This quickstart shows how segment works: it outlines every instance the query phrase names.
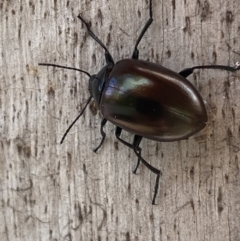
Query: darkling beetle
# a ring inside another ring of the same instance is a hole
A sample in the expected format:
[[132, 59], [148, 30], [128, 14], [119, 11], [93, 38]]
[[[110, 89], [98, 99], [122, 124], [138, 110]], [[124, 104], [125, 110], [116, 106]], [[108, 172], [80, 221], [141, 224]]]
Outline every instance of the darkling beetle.
[[[87, 72], [79, 69], [53, 64], [41, 63], [38, 65], [50, 66], [74, 70], [82, 72], [89, 76], [89, 89], [90, 95], [83, 109], [67, 130], [63, 136], [61, 142], [62, 143], [70, 129], [84, 112], [92, 97], [96, 103], [103, 117], [101, 124], [100, 130], [102, 138], [100, 143], [94, 151], [96, 152], [102, 145], [105, 139], [106, 135], [103, 128], [108, 120], [116, 126], [115, 136], [120, 142], [132, 149], [138, 158], [138, 162], [133, 172], [135, 174], [141, 161], [148, 169], [157, 175], [152, 203], [155, 204], [156, 195], [158, 191], [161, 172], [146, 161], [141, 154], [141, 149], [139, 146], [143, 137], [152, 140], [166, 142], [182, 140], [186, 139], [203, 129], [206, 125], [208, 118], [205, 103], [196, 88], [185, 78], [193, 73], [194, 69], [219, 69], [233, 72], [240, 69], [239, 63], [234, 67], [219, 65], [211, 65], [195, 66], [184, 69], [177, 73], [158, 64], [138, 59], [139, 53], [138, 46], [145, 33], [153, 21], [152, 14], [152, 0], [150, 0], [149, 9], [149, 18], [142, 30], [136, 42], [131, 59], [123, 59], [115, 64], [113, 59], [107, 48], [92, 31], [88, 23], [79, 15], [78, 17], [86, 27], [89, 34], [105, 51], [106, 65], [95, 75], [91, 75]], [[134, 134], [133, 143], [128, 143], [120, 137], [122, 130], [129, 132]]]

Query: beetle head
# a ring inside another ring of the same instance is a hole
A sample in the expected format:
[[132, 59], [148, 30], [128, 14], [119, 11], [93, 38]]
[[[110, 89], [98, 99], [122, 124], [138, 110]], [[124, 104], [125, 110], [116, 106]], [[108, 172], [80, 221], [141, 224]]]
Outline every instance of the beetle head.
[[97, 104], [98, 105], [99, 105], [105, 82], [108, 76], [108, 75], [112, 68], [112, 65], [109, 65], [109, 64], [105, 66], [95, 75], [92, 75], [89, 80], [89, 91], [91, 95], [94, 99]]
[[114, 64], [113, 61], [108, 61], [106, 66], [105, 66], [95, 75], [91, 75], [87, 72], [83, 70], [71, 67], [64, 66], [56, 64], [44, 63], [39, 63], [39, 65], [46, 66], [50, 66], [60, 68], [73, 70], [78, 71], [84, 73], [90, 77], [89, 82], [89, 88], [90, 96], [87, 101], [87, 102], [84, 107], [80, 113], [68, 128], [64, 134], [62, 138], [60, 143], [64, 143], [63, 142], [67, 134], [75, 123], [81, 116], [84, 112], [87, 106], [90, 103], [92, 96], [99, 107], [99, 105], [101, 98], [101, 94], [102, 94], [105, 82], [109, 74], [112, 69]]

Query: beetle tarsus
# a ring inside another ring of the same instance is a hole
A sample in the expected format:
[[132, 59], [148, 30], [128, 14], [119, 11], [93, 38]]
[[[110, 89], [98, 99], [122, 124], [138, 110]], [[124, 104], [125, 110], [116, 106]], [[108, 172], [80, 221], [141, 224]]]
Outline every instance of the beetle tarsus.
[[139, 53], [138, 48], [137, 48], [142, 38], [146, 32], [147, 30], [150, 26], [153, 21], [152, 14], [152, 0], [150, 0], [149, 7], [149, 18], [147, 22], [144, 26], [136, 42], [132, 56], [133, 59], [138, 59]]
[[133, 172], [135, 175], [140, 164], [140, 159], [138, 157], [138, 161], [136, 166], [134, 170], [133, 171]]
[[[141, 161], [141, 158], [138, 157], [138, 160], [136, 166], [133, 171], [134, 174], [136, 174], [136, 173]], [[139, 147], [137, 148], [139, 156], [141, 156], [141, 151], [143, 150]], [[133, 146], [132, 144], [132, 148], [133, 150]]]
[[100, 130], [102, 138], [100, 143], [93, 151], [96, 153], [98, 150], [102, 145], [105, 139], [106, 135], [106, 134], [103, 129], [103, 128], [105, 125], [107, 121], [107, 119], [103, 118], [101, 122], [101, 126]]
[[154, 197], [153, 195], [152, 205], [155, 205], [156, 204], [155, 201], [158, 191], [159, 187], [159, 183], [161, 174], [160, 170], [159, 173], [157, 175], [155, 184]]

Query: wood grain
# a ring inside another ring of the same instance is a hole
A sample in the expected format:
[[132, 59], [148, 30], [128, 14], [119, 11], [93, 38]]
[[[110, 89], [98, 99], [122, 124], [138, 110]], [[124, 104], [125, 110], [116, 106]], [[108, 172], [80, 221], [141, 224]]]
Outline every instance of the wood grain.
[[[39, 62], [55, 63], [83, 69], [93, 74], [98, 72], [104, 64], [104, 53], [100, 46], [89, 37], [84, 26], [76, 17], [80, 13], [91, 25], [92, 29], [107, 46], [116, 61], [130, 57], [137, 37], [148, 18], [148, 1], [125, 0], [71, 1], [1, 1], [0, 6], [0, 53], [0, 200], [0, 236], [2, 241], [79, 240], [133, 240], [236, 241], [240, 238], [240, 180], [239, 176], [240, 164], [240, 74], [214, 70], [195, 71], [189, 79], [197, 88], [210, 107], [212, 118], [209, 124], [208, 135], [202, 138], [170, 143], [160, 143], [146, 140], [142, 142], [143, 156], [154, 166], [162, 171], [160, 191], [157, 200], [158, 205], [150, 205], [156, 176], [141, 165], [137, 175], [131, 173], [136, 160], [133, 151], [119, 143], [114, 136], [114, 126], [108, 122], [106, 128], [107, 138], [103, 146], [96, 155], [92, 150], [99, 144], [101, 115], [92, 103], [61, 145], [59, 143], [65, 130], [83, 107], [88, 97], [88, 76], [74, 71], [38, 66]], [[204, 1], [172, 1], [154, 0], [153, 5], [154, 22], [139, 46], [140, 58], [158, 63], [176, 71], [199, 64], [218, 64], [233, 65], [240, 60], [240, 6], [238, 0]], [[132, 141], [133, 135], [123, 132], [123, 138], [128, 141]]]

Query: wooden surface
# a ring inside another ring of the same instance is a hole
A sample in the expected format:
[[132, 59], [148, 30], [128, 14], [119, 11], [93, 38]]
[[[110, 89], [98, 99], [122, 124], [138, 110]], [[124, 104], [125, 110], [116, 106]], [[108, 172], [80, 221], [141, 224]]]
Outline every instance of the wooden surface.
[[[114, 126], [108, 122], [105, 128], [107, 135], [104, 145], [96, 155], [92, 150], [99, 144], [101, 115], [91, 103], [83, 116], [70, 132], [63, 144], [59, 144], [63, 133], [85, 104], [88, 97], [88, 77], [77, 72], [37, 66], [39, 62], [55, 63], [80, 68], [93, 74], [98, 72], [104, 64], [104, 53], [100, 46], [89, 37], [84, 26], [76, 17], [79, 13], [92, 24], [92, 29], [101, 40], [106, 44], [116, 61], [131, 56], [136, 39], [148, 17], [148, 2], [143, 0], [129, 0], [117, 1], [111, 0], [55, 1], [1, 1], [0, 6], [0, 38], [1, 42], [0, 69], [0, 192], [0, 233], [1, 241], [84, 240], [134, 240], [235, 241], [239, 240], [240, 234], [240, 139], [240, 74], [214, 70], [196, 71], [189, 79], [197, 88], [210, 107], [212, 118], [209, 124], [208, 135], [198, 141], [194, 139], [170, 143], [158, 143], [146, 140], [142, 141], [143, 157], [163, 172], [156, 206], [150, 205], [156, 177], [143, 166], [139, 167], [138, 176], [131, 173], [137, 158], [132, 151], [117, 141], [114, 135]], [[141, 59], [157, 62], [176, 71], [199, 64], [216, 64], [233, 65], [240, 60], [240, 7], [239, 0], [185, 1], [166, 1], [154, 0], [153, 5], [153, 13], [154, 21], [139, 47]], [[128, 141], [132, 141], [132, 134], [124, 133], [123, 138]]]

